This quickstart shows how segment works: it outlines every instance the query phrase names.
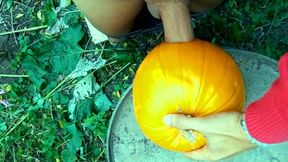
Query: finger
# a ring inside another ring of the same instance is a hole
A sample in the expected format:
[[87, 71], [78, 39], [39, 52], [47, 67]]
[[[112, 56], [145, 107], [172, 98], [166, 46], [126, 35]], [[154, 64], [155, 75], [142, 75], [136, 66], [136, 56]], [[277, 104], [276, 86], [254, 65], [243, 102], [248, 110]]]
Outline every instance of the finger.
[[176, 128], [185, 130], [186, 129], [193, 129], [202, 132], [207, 132], [204, 130], [207, 130], [209, 125], [208, 125], [206, 121], [199, 117], [189, 117], [184, 115], [176, 114], [170, 114], [165, 116], [164, 116], [163, 120], [164, 124], [170, 127], [174, 127]]

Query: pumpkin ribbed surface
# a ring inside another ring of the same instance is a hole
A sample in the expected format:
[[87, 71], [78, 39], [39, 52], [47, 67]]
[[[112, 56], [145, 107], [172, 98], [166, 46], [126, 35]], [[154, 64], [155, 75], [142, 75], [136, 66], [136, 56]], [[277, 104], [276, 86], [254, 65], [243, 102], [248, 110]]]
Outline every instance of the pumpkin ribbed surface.
[[194, 116], [204, 116], [218, 112], [231, 111], [241, 111], [245, 100], [245, 92], [243, 80], [241, 73], [234, 61], [225, 51], [210, 43], [200, 40], [183, 43], [163, 43], [154, 48], [147, 56], [141, 64], [136, 74], [133, 84], [133, 96], [134, 108], [136, 119], [142, 131], [146, 137], [156, 144], [169, 150], [185, 152], [195, 150], [205, 145], [205, 139], [200, 132], [194, 132], [195, 140], [191, 141], [184, 136], [183, 131], [164, 125], [162, 118], [168, 114], [182, 114]]

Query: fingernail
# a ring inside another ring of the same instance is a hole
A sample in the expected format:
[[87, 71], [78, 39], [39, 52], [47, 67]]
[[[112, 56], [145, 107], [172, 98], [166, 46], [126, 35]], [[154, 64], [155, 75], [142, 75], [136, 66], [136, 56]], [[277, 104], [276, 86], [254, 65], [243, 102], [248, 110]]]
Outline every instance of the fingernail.
[[167, 115], [163, 117], [163, 123], [168, 126], [171, 126], [172, 116], [173, 115]]

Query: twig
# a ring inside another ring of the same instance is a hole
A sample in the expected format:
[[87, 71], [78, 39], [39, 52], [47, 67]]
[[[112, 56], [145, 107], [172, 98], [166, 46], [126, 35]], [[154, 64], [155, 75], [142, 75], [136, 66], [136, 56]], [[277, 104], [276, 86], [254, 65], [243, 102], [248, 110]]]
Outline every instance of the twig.
[[52, 90], [44, 97], [44, 100], [48, 99], [51, 95], [53, 95], [54, 92], [60, 87], [69, 79], [71, 78], [67, 77], [63, 80], [63, 81]]
[[[254, 29], [255, 30], [253, 31], [258, 30], [265, 27], [270, 26], [271, 26], [271, 24], [275, 22], [273, 21], [270, 23], [268, 23], [264, 25], [258, 27]], [[280, 23], [281, 22], [285, 20], [288, 19], [288, 17], [286, 18], [284, 18], [280, 19]], [[272, 19], [274, 20], [274, 18]]]
[[[13, 20], [14, 22], [13, 17], [13, 9], [11, 6], [10, 10], [11, 24], [12, 33], [14, 30], [14, 26], [13, 23], [14, 25]], [[15, 33], [13, 33], [14, 39], [15, 39], [15, 43], [18, 45], [17, 39]]]
[[18, 28], [23, 28], [24, 26], [25, 25], [32, 22], [32, 20], [28, 20], [24, 22], [18, 25], [17, 24], [16, 30], [20, 29]]
[[47, 25], [45, 25], [41, 26], [34, 27], [23, 29], [12, 31], [1, 33], [0, 32], [0, 36], [11, 34], [19, 33], [23, 32], [27, 32], [32, 31], [44, 29], [48, 27]]
[[20, 78], [20, 77], [24, 78], [28, 78], [30, 76], [28, 75], [20, 75], [6, 74], [0, 74], [0, 79], [1, 77], [12, 78]]
[[104, 154], [105, 150], [104, 148], [102, 151], [96, 159], [95, 162], [99, 162], [98, 161], [103, 154]]
[[80, 10], [73, 10], [75, 11], [70, 11], [66, 12], [60, 16], [64, 16], [68, 14], [75, 13], [80, 13]]
[[254, 28], [254, 31], [258, 30], [267, 26], [271, 25], [271, 23], [269, 23], [264, 25], [263, 25], [256, 28]]
[[103, 53], [105, 48], [105, 44], [100, 44], [102, 47], [101, 52], [99, 58], [102, 58]]
[[13, 3], [21, 5], [26, 8], [32, 9], [33, 8], [20, 2], [14, 1], [13, 2]]
[[242, 21], [239, 19], [231, 16], [227, 17], [230, 18], [239, 22], [239, 24], [242, 29], [243, 31], [244, 29], [244, 28], [242, 24]]
[[58, 92], [62, 91], [72, 86], [73, 88], [73, 82], [77, 79], [72, 79], [70, 80], [58, 90], [56, 91]]
[[13, 162], [16, 162], [15, 151], [14, 146], [12, 146], [13, 156]]
[[99, 138], [103, 145], [104, 144], [105, 144], [104, 140], [98, 135], [97, 137]]
[[117, 72], [113, 75], [105, 82], [104, 83], [101, 87], [102, 88], [103, 87], [113, 79], [121, 72], [131, 64], [132, 63], [129, 63], [127, 64], [123, 67]]
[[[83, 50], [80, 52], [84, 53], [97, 52], [99, 52], [99, 50]], [[109, 49], [103, 49], [103, 51], [112, 51], [113, 52], [115, 50]], [[102, 49], [101, 50], [102, 52]]]
[[11, 129], [4, 135], [7, 136], [14, 130], [19, 126], [17, 125], [20, 125], [29, 115], [30, 114], [25, 114], [27, 115], [24, 115], [20, 121]]
[[70, 141], [68, 140], [65, 141], [57, 146], [56, 145], [56, 149], [60, 149], [58, 148], [60, 147], [67, 143], [68, 142]]
[[[77, 83], [73, 83], [68, 86], [67, 85], [75, 80], [75, 79], [68, 82], [68, 83], [64, 85], [61, 89], [57, 90], [57, 92], [65, 90], [65, 89], [74, 87]], [[87, 75], [90, 75], [94, 73], [94, 72], [100, 69], [108, 66], [109, 65], [113, 65], [111, 64], [117, 63], [117, 61], [113, 61], [111, 62], [106, 64], [102, 67], [98, 69], [94, 70]]]
[[30, 161], [28, 160], [33, 159], [35, 161], [40, 161], [40, 160], [34, 157], [27, 155], [20, 155], [23, 157], [27, 160]]
[[84, 49], [87, 50], [88, 46], [92, 39], [92, 37], [89, 37], [89, 38], [86, 44]]
[[274, 24], [276, 17], [278, 13], [277, 9], [274, 13], [274, 16], [271, 24], [268, 30], [267, 35], [268, 37], [268, 33], [269, 35]]

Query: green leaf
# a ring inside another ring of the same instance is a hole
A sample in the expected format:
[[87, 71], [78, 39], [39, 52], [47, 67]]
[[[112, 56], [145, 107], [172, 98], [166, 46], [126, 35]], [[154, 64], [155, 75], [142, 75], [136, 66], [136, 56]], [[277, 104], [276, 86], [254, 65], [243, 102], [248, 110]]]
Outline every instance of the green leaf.
[[60, 2], [59, 7], [64, 8], [65, 8], [70, 5], [71, 5], [71, 0], [60, 0]]
[[115, 86], [114, 84], [114, 91], [118, 91], [122, 89], [122, 86], [120, 84], [116, 84]]
[[56, 8], [54, 6], [53, 0], [48, 0], [44, 2], [46, 3], [45, 4], [43, 9], [42, 10], [44, 17], [45, 21], [44, 19], [44, 24], [46, 24], [50, 26], [50, 25], [54, 24], [57, 20], [57, 13], [52, 9]]
[[107, 126], [107, 121], [105, 117], [105, 112], [101, 112], [96, 115], [94, 115], [86, 119], [83, 125], [84, 125], [84, 127], [88, 128], [92, 131], [95, 136], [99, 136], [104, 139], [105, 139], [106, 135], [107, 135], [107, 131], [108, 127]]
[[98, 58], [96, 61], [91, 59], [89, 59], [85, 57], [83, 58], [81, 58], [78, 63], [75, 69], [71, 73], [68, 77], [73, 78], [82, 77], [80, 76], [85, 76], [87, 75], [89, 71], [94, 70], [95, 70], [99, 69], [105, 65], [106, 62], [107, 61], [101, 58]]
[[78, 101], [74, 96], [69, 102], [68, 105], [69, 118], [72, 120], [76, 119], [75, 118], [75, 113]]
[[72, 72], [75, 68], [80, 58], [80, 55], [82, 51], [82, 48], [77, 43], [71, 43], [62, 41], [58, 41], [53, 43], [53, 49], [50, 53], [50, 63], [52, 67], [52, 73], [66, 74], [66, 75]]
[[85, 118], [90, 116], [92, 112], [93, 100], [92, 98], [88, 98], [84, 100], [78, 100], [74, 98], [69, 101], [68, 106], [68, 111], [70, 115], [69, 116], [70, 119], [73, 120], [74, 120], [76, 116], [78, 120], [81, 120]]
[[64, 149], [61, 153], [62, 158], [64, 162], [72, 162], [76, 161], [77, 157], [75, 152], [68, 149]]
[[47, 133], [45, 133], [43, 137], [42, 152], [46, 152], [52, 149], [53, 149], [53, 144], [55, 143], [57, 132], [57, 127], [53, 122], [52, 124], [48, 123], [46, 126], [46, 128], [49, 124], [49, 131], [48, 129]]
[[45, 100], [42, 98], [40, 98], [37, 102], [37, 106], [40, 108], [44, 108]]
[[109, 110], [109, 109], [112, 105], [111, 101], [108, 98], [103, 92], [98, 92], [100, 93], [97, 93], [94, 99], [94, 101], [95, 107], [97, 112], [104, 112], [108, 110]]
[[133, 60], [132, 56], [128, 54], [123, 52], [119, 52], [115, 57], [115, 61], [116, 60], [121, 63], [128, 63], [132, 61]]
[[69, 141], [67, 145], [69, 149], [76, 152], [82, 145], [82, 134], [78, 129], [75, 124], [69, 124], [71, 125], [67, 125], [65, 128], [72, 136], [72, 137]]
[[6, 5], [7, 9], [10, 9], [12, 5], [12, 0], [6, 0]]
[[128, 88], [129, 86], [130, 88], [130, 84], [126, 83], [124, 83], [123, 86], [124, 89]]
[[29, 77], [30, 80], [36, 85], [37, 89], [41, 89], [42, 84], [46, 82], [47, 81], [43, 78], [47, 75], [47, 71], [46, 71], [44, 66], [40, 64], [31, 56], [27, 55], [25, 59], [23, 60], [23, 64], [22, 64], [24, 69], [28, 71]]
[[65, 23], [63, 20], [63, 18], [61, 18], [59, 19], [52, 25], [47, 28], [46, 33], [50, 35], [52, 35], [57, 34], [61, 32], [61, 30], [68, 28], [70, 27], [66, 24]]
[[288, 45], [288, 36], [286, 36], [279, 41], [282, 42], [284, 44]]
[[237, 43], [240, 43], [242, 40], [241, 30], [238, 22], [236, 23], [237, 22], [233, 23], [232, 22], [231, 30], [232, 36], [231, 40], [233, 40]]
[[7, 129], [7, 127], [5, 122], [0, 116], [0, 132], [5, 132]]
[[[66, 29], [59, 37], [57, 40], [52, 41], [48, 43], [42, 43], [42, 45], [37, 47], [37, 46], [34, 47], [34, 51], [37, 51], [43, 54], [36, 59], [40, 62], [37, 65], [41, 67], [42, 66], [48, 63], [50, 63], [49, 68], [47, 66], [47, 70], [53, 74], [68, 74], [72, 72], [75, 68], [80, 58], [80, 56], [83, 51], [83, 50], [78, 43], [83, 37], [84, 33], [82, 29], [82, 27], [79, 23], [79, 25]], [[43, 48], [43, 50], [40, 49]], [[46, 47], [48, 46], [49, 48]]]
[[66, 94], [61, 94], [60, 97], [60, 101], [59, 99], [60, 104], [65, 104], [69, 102], [69, 96], [65, 95]]
[[81, 25], [79, 23], [78, 25], [70, 27], [64, 30], [64, 31], [60, 36], [59, 41], [62, 41], [66, 43], [73, 44], [73, 45], [78, 44], [79, 41], [83, 38], [84, 34], [84, 32]]
[[95, 77], [91, 74], [86, 76], [82, 79], [76, 84], [74, 89], [73, 94], [77, 101], [78, 100], [84, 100], [86, 98], [91, 96], [97, 92], [100, 88], [100, 86], [96, 81]]
[[100, 148], [95, 145], [91, 145], [88, 147], [91, 152], [92, 152], [94, 156], [99, 156], [102, 151], [101, 148]]
[[46, 87], [45, 88], [44, 92], [48, 93], [54, 89], [57, 85], [58, 84], [55, 80], [54, 82], [54, 76], [53, 78], [50, 74], [49, 80], [51, 80], [53, 81], [50, 81]]
[[82, 120], [90, 116], [91, 116], [92, 112], [93, 100], [93, 98], [87, 98], [89, 99], [81, 100], [80, 100], [77, 106], [78, 106], [77, 109], [77, 118], [78, 120]]
[[66, 15], [63, 17], [64, 22], [69, 25], [71, 26], [79, 24], [80, 20], [80, 13], [72, 13], [68, 14], [64, 14]]

